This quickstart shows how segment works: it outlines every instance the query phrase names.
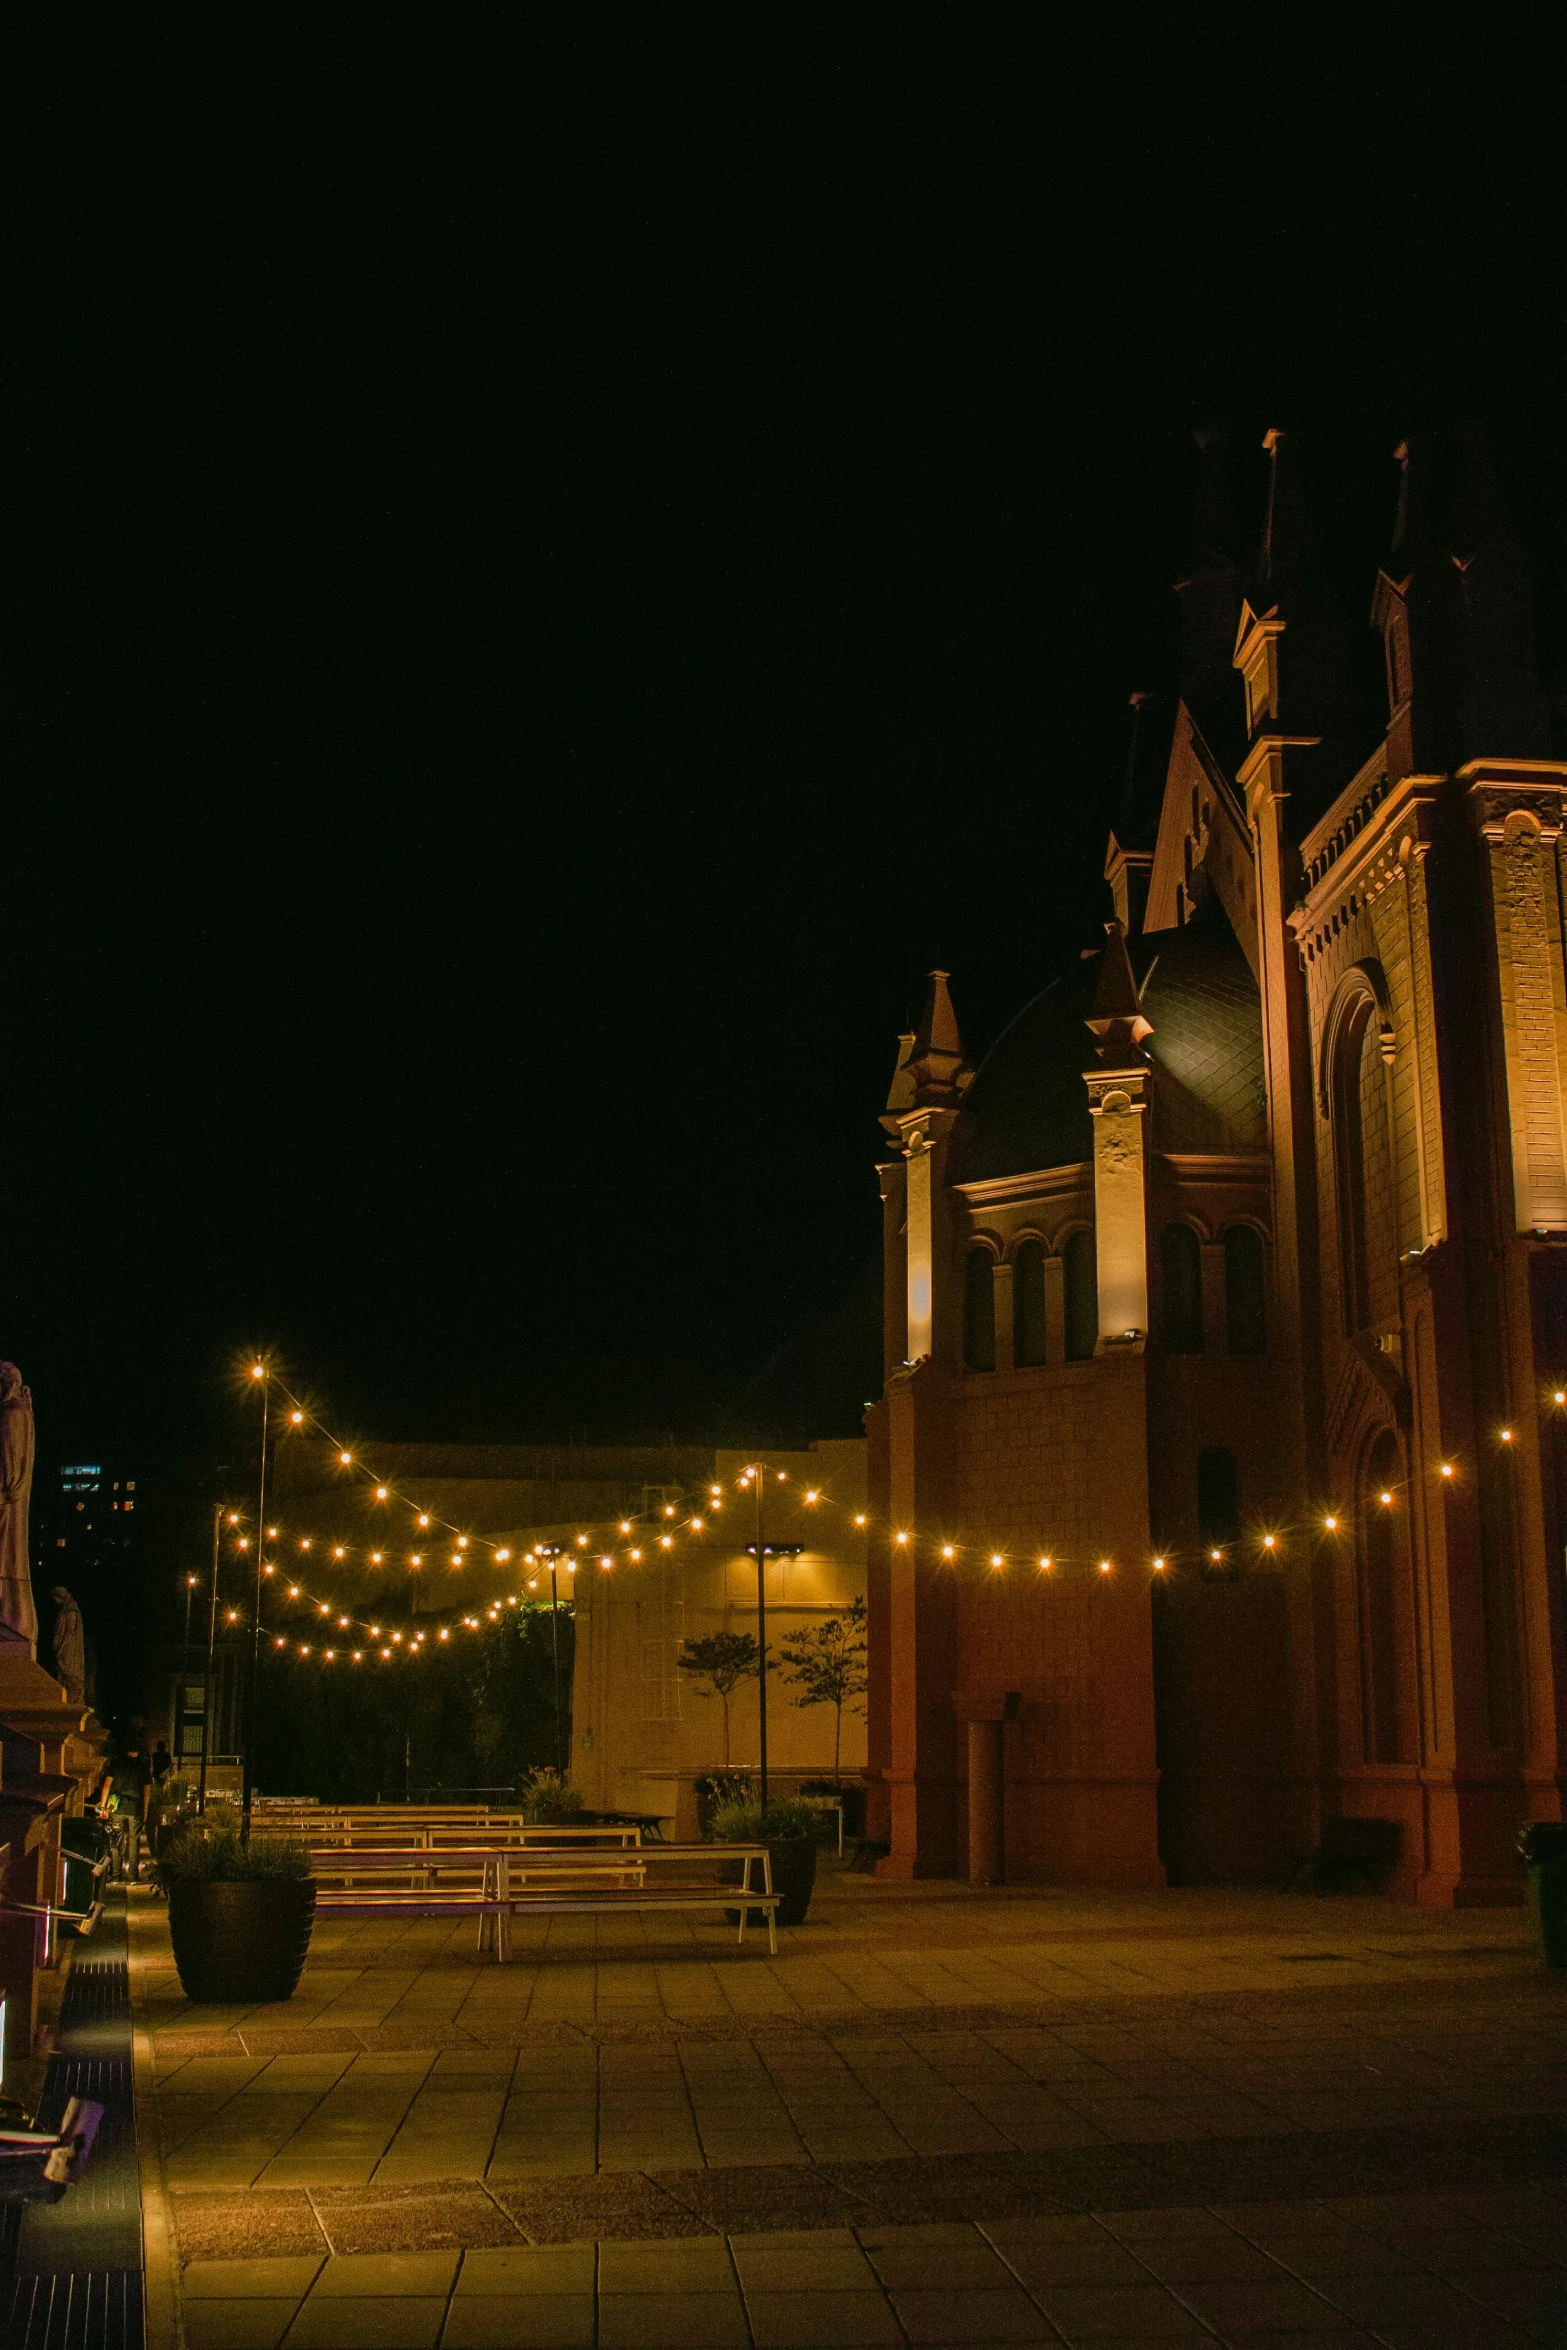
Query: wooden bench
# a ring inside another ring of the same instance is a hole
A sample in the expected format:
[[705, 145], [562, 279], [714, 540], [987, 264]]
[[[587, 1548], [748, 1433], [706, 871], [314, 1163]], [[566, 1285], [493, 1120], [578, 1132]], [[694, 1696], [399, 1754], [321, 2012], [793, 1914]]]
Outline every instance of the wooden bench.
[[[512, 1958], [512, 1919], [518, 1916], [597, 1915], [719, 1908], [729, 1912], [739, 1903], [738, 1945], [742, 1945], [750, 1910], [765, 1913], [771, 1954], [776, 1955], [776, 1911], [780, 1897], [772, 1888], [770, 1855], [767, 1845], [623, 1847], [625, 1858], [590, 1849], [534, 1854], [501, 1845], [448, 1850], [412, 1845], [351, 1852], [329, 1845], [311, 1853], [318, 1880], [318, 1915], [380, 1915], [409, 1918], [474, 1916], [480, 1953], [492, 1947], [502, 1964]], [[647, 1863], [694, 1859], [740, 1866], [739, 1883], [647, 1882]], [[365, 1877], [424, 1876], [424, 1885], [367, 1885]], [[761, 1888], [752, 1889], [752, 1869], [761, 1867]], [[335, 1877], [354, 1880], [339, 1885], [324, 1881]]]

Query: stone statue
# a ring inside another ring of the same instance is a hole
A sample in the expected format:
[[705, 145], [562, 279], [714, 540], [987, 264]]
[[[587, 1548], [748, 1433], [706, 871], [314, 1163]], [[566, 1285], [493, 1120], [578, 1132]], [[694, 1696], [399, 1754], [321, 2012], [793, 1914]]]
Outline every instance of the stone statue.
[[79, 1607], [72, 1594], [64, 1586], [55, 1586], [51, 1594], [56, 1610], [53, 1633], [53, 1645], [56, 1677], [63, 1684], [68, 1698], [75, 1704], [85, 1704], [85, 1648], [83, 1622]]
[[15, 1364], [0, 1360], [0, 1652], [24, 1646], [30, 1659], [36, 1658], [37, 1619], [31, 1586], [28, 1553], [28, 1511], [34, 1461], [34, 1420], [31, 1396]]

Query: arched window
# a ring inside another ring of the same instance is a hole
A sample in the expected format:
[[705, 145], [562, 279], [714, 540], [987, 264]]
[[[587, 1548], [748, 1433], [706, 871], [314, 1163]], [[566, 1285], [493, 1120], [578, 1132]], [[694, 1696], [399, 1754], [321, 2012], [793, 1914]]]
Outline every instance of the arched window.
[[1341, 1302], [1347, 1334], [1396, 1328], [1399, 1317], [1397, 1282], [1398, 1245], [1384, 1042], [1391, 1049], [1368, 971], [1358, 968], [1347, 985], [1354, 990], [1333, 1031], [1328, 1104], [1333, 1130]]
[[1263, 1355], [1266, 1351], [1265, 1259], [1262, 1239], [1252, 1226], [1232, 1225], [1224, 1234], [1226, 1314], [1228, 1350], [1233, 1355]]
[[1199, 1354], [1204, 1347], [1200, 1246], [1196, 1233], [1186, 1224], [1174, 1224], [1166, 1228], [1161, 1242], [1163, 1343], [1168, 1353]]
[[995, 1370], [996, 1358], [993, 1258], [988, 1249], [976, 1246], [968, 1252], [965, 1265], [964, 1320], [964, 1360], [967, 1370], [987, 1372]]
[[[1239, 1573], [1241, 1564], [1237, 1552], [1241, 1532], [1238, 1472], [1234, 1452], [1226, 1448], [1211, 1447], [1200, 1450], [1197, 1465], [1197, 1509], [1199, 1540], [1203, 1551], [1202, 1570], [1209, 1576]], [[1222, 1554], [1216, 1561], [1210, 1555], [1215, 1549]]]
[[1085, 1360], [1095, 1356], [1098, 1334], [1097, 1264], [1095, 1236], [1091, 1231], [1079, 1230], [1068, 1236], [1063, 1253], [1064, 1266], [1066, 1359]]
[[1020, 1244], [1013, 1262], [1013, 1305], [1014, 1361], [1019, 1366], [1044, 1364], [1047, 1358], [1047, 1340], [1043, 1243], [1031, 1237]]

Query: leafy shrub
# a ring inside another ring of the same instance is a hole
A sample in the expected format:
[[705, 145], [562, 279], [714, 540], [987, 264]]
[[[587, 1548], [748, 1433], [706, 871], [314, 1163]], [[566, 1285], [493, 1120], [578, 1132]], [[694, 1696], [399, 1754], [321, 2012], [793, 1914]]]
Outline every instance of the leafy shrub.
[[191, 1819], [170, 1830], [163, 1838], [155, 1870], [157, 1880], [166, 1892], [174, 1882], [251, 1882], [276, 1879], [303, 1880], [311, 1874], [309, 1847], [300, 1839], [272, 1834], [253, 1834], [248, 1843], [241, 1838], [239, 1815], [233, 1806], [224, 1806], [203, 1818]]
[[526, 1776], [520, 1789], [518, 1808], [524, 1821], [534, 1824], [565, 1824], [580, 1816], [585, 1807], [582, 1795], [564, 1774], [547, 1767], [541, 1767]]
[[713, 1812], [712, 1833], [718, 1842], [782, 1841], [817, 1837], [824, 1816], [816, 1807], [796, 1801], [780, 1800], [769, 1803], [765, 1810], [755, 1802], [738, 1802], [721, 1805]]

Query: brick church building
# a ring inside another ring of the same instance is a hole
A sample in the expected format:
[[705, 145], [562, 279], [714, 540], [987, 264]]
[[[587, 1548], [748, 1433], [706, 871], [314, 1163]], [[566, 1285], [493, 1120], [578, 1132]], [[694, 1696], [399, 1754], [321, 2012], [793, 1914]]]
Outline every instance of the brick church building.
[[1206, 444], [1195, 564], [1181, 585], [1182, 677], [1173, 709], [1138, 697], [1128, 780], [1104, 868], [1115, 906], [1102, 947], [1035, 998], [971, 1070], [942, 973], [900, 1054], [885, 1117], [885, 1393], [868, 1415], [873, 1512], [870, 1770], [889, 1872], [1125, 1885], [1285, 1879], [1333, 1817], [1398, 1822], [1397, 1895], [1436, 1907], [1519, 1899], [1513, 1836], [1525, 1817], [1561, 1817], [1567, 1649], [1567, 962], [1567, 773], [1536, 667], [1528, 567], [1477, 434], [1466, 428], [1407, 443], [1393, 540], [1371, 595], [1385, 673], [1385, 721], [1357, 722], [1357, 649], [1315, 544], [1293, 438], [1269, 434], [1266, 513], [1248, 545], [1233, 520], [1231, 447]]

